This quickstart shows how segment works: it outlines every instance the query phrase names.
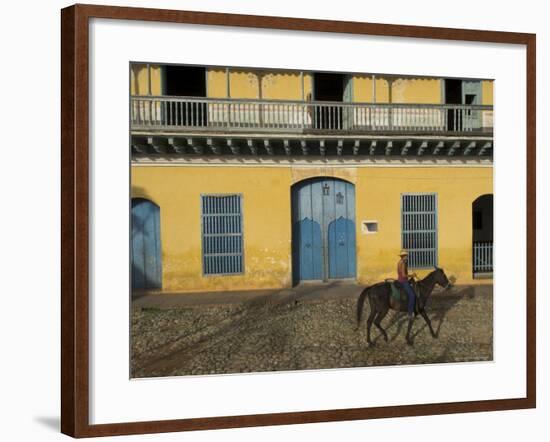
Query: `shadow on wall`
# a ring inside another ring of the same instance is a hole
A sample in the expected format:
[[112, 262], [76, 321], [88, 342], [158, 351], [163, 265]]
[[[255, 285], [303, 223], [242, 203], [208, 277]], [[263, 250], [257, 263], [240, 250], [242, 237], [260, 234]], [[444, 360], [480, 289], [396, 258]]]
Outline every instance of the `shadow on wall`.
[[132, 185], [131, 188], [131, 199], [137, 198], [141, 198], [149, 200], [156, 203], [148, 193], [146, 189], [142, 187], [134, 185]]

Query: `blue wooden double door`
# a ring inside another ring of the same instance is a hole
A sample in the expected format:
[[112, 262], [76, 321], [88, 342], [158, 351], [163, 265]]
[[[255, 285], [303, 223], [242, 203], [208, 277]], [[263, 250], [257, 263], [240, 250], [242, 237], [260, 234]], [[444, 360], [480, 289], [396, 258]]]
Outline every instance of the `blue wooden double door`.
[[296, 183], [292, 189], [292, 215], [293, 227], [292, 232], [293, 278], [295, 283], [310, 280], [322, 280], [355, 278], [356, 274], [355, 194], [354, 184], [339, 179], [331, 178], [315, 178]]
[[149, 200], [140, 198], [132, 198], [131, 217], [131, 233], [132, 289], [154, 289], [161, 288], [162, 282], [161, 246], [160, 231], [160, 210], [158, 206]]

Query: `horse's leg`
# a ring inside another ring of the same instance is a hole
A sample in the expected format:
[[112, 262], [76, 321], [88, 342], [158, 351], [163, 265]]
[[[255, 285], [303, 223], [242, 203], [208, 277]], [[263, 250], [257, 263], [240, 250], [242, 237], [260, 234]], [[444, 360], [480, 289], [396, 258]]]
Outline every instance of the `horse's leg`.
[[385, 341], [388, 342], [388, 337], [386, 332], [381, 325], [381, 322], [387, 314], [388, 313], [388, 309], [386, 309], [379, 312], [374, 320], [374, 323], [376, 326], [381, 332], [383, 336]]
[[433, 338], [437, 338], [437, 335], [434, 330], [432, 326], [431, 321], [428, 316], [425, 310], [421, 308], [419, 312], [424, 319], [428, 326], [431, 334]]
[[412, 346], [413, 344], [413, 342], [410, 336], [414, 319], [414, 317], [410, 315], [409, 319], [406, 337], [406, 340], [407, 344]]
[[374, 344], [371, 340], [371, 327], [377, 312], [376, 311], [373, 307], [375, 306], [371, 305], [370, 313], [368, 318], [367, 321], [367, 341], [369, 345], [374, 345]]

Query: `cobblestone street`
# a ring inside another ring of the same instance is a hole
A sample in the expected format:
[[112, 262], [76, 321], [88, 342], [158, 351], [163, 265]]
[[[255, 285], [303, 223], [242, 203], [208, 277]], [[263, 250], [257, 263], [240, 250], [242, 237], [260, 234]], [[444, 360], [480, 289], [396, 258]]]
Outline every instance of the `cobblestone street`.
[[426, 308], [438, 335], [437, 339], [432, 338], [423, 319], [418, 316], [413, 327], [414, 346], [406, 346], [405, 339], [407, 320], [406, 315], [390, 311], [382, 323], [389, 336], [389, 342], [384, 342], [376, 328], [372, 330], [375, 346], [367, 347], [366, 330], [367, 303], [360, 328], [356, 323], [356, 300], [363, 287], [350, 284], [344, 285], [333, 284], [326, 286], [317, 286], [237, 296], [206, 296], [202, 294], [178, 295], [148, 295], [134, 300], [132, 311], [132, 377], [145, 377], [312, 369], [492, 360], [493, 323], [492, 318], [493, 307], [492, 286], [457, 286], [446, 292], [435, 290]]

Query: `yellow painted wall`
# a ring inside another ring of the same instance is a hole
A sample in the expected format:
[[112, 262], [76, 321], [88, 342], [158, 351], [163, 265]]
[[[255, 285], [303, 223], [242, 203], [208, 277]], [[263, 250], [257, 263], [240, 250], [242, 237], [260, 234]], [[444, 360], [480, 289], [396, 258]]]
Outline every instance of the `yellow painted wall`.
[[215, 98], [227, 98], [227, 85], [226, 74], [225, 69], [207, 69], [207, 93], [208, 97]]
[[415, 78], [398, 78], [393, 80], [392, 85], [392, 103], [411, 103], [434, 104], [442, 104], [441, 80], [437, 79]]
[[[268, 73], [264, 75], [262, 81], [263, 99], [277, 99], [298, 100], [302, 100], [302, 80], [299, 72], [282, 72], [280, 73]], [[304, 99], [311, 91], [311, 85], [310, 76], [307, 74], [308, 82], [304, 77]]]
[[253, 71], [230, 70], [230, 88], [231, 98], [246, 99], [255, 99], [259, 98], [259, 86], [258, 79]]
[[[391, 84], [392, 103], [411, 103], [438, 104], [442, 103], [441, 84], [441, 79], [409, 78], [394, 78]], [[357, 75], [353, 77], [354, 102], [373, 102], [373, 82], [372, 75]], [[376, 76], [375, 101], [378, 103], [388, 103], [390, 95], [388, 82], [384, 77]]]
[[[266, 71], [242, 70], [231, 69], [230, 74], [230, 82], [231, 98], [259, 98], [259, 81], [261, 76], [262, 86], [262, 98], [269, 99], [301, 100], [301, 80], [299, 71], [278, 72], [270, 73]], [[441, 103], [441, 80], [437, 79], [405, 78], [395, 78], [392, 84], [392, 102], [397, 103]], [[208, 74], [208, 96], [214, 98], [227, 98], [227, 81], [224, 69], [209, 69]], [[358, 102], [373, 102], [372, 75], [354, 75], [353, 80], [353, 101]], [[390, 95], [388, 81], [384, 78], [376, 77], [376, 103], [388, 103]], [[312, 92], [313, 80], [312, 74], [304, 73], [304, 95], [305, 99]]]
[[130, 87], [132, 95], [148, 95], [148, 79], [147, 66], [142, 64], [132, 64], [130, 71]]
[[[300, 72], [296, 71], [274, 72], [230, 69], [230, 97], [240, 99], [258, 99], [260, 94], [259, 83], [261, 80], [262, 86], [261, 94], [264, 99], [302, 100], [302, 89]], [[228, 97], [227, 85], [227, 79], [225, 69], [209, 69], [207, 74], [208, 88], [208, 96], [212, 98], [224, 98]], [[311, 92], [312, 83], [310, 74], [304, 74], [304, 98]]]
[[[396, 254], [401, 245], [400, 193], [437, 193], [438, 213], [438, 249], [439, 265], [444, 268], [449, 276], [453, 274], [457, 279], [457, 283], [473, 283], [472, 273], [472, 202], [480, 195], [493, 193], [493, 177], [491, 168], [473, 168], [443, 167], [441, 168], [369, 168], [361, 169], [356, 185], [357, 210], [356, 215], [357, 225], [363, 220], [375, 220], [379, 222], [379, 233], [363, 235], [358, 228], [357, 237], [358, 274], [361, 281], [371, 282], [388, 277], [395, 277]], [[417, 271], [420, 276], [425, 275], [427, 271]]]
[[[130, 89], [132, 95], [149, 95], [149, 74], [146, 64], [132, 64], [130, 71]], [[162, 70], [160, 66], [156, 65], [150, 65], [151, 84], [151, 95], [162, 95]]]
[[160, 66], [150, 65], [151, 85], [151, 95], [162, 95], [162, 69]]
[[[163, 291], [241, 290], [289, 287], [292, 282], [291, 239], [291, 184], [313, 176], [333, 176], [348, 180], [356, 185], [357, 280], [366, 285], [395, 275], [397, 254], [401, 246], [400, 215], [400, 195], [404, 192], [436, 192], [438, 196], [438, 225], [439, 265], [460, 284], [477, 283], [472, 278], [472, 202], [481, 195], [493, 192], [492, 168], [451, 167], [429, 168], [414, 167], [402, 168], [380, 167], [365, 168], [317, 167], [245, 167], [237, 168], [229, 166], [193, 167], [132, 166], [132, 196], [148, 198], [160, 206], [163, 271]], [[200, 214], [200, 193], [241, 193], [243, 197], [244, 253], [245, 275], [221, 276], [202, 276]], [[364, 234], [361, 229], [362, 220], [379, 221], [379, 232], [375, 234]], [[421, 277], [427, 271], [418, 271]]]
[[357, 75], [353, 77], [353, 101], [358, 102], [366, 102], [370, 103], [374, 101], [378, 103], [387, 103], [389, 100], [389, 90], [387, 80], [377, 77], [375, 79], [376, 86], [375, 91], [375, 100], [373, 100], [373, 81], [371, 75]]
[[492, 80], [482, 80], [482, 104], [485, 105], [493, 105], [493, 89], [494, 81]]
[[[290, 212], [289, 195], [290, 169], [228, 169], [217, 167], [133, 167], [132, 169], [132, 196], [150, 199], [160, 207], [163, 275], [163, 289], [169, 291], [177, 290], [190, 291], [244, 289], [284, 287], [291, 285]], [[243, 193], [243, 219], [245, 254], [245, 275], [217, 276], [202, 276], [200, 197], [201, 193]]]

